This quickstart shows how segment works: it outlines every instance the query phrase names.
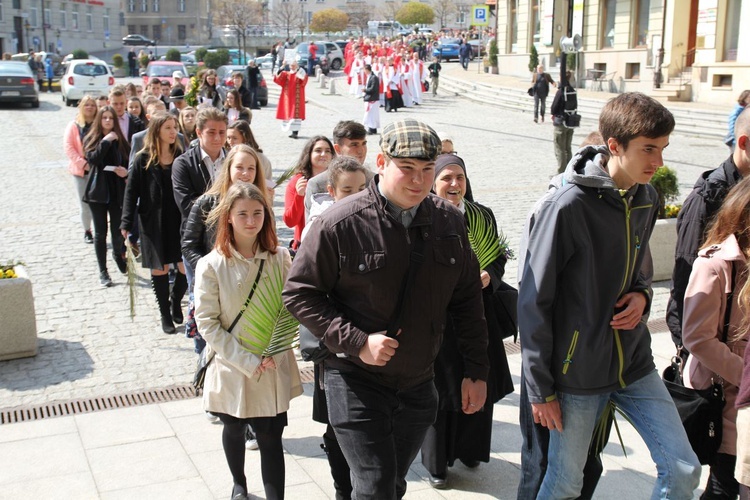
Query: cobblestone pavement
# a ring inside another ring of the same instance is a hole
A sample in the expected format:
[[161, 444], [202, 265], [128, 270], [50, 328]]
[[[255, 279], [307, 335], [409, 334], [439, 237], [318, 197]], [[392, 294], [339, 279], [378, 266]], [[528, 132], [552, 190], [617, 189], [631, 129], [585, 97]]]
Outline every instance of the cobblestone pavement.
[[[0, 139], [0, 178], [4, 179], [0, 212], [0, 261], [17, 259], [26, 263], [33, 281], [40, 349], [35, 358], [0, 362], [0, 408], [84, 397], [91, 397], [187, 383], [191, 378], [196, 363], [191, 341], [181, 335], [169, 336], [161, 333], [156, 308], [146, 273], [142, 272], [138, 288], [136, 317], [130, 320], [125, 279], [111, 262], [109, 268], [116, 285], [108, 289], [100, 289], [93, 247], [84, 243], [78, 217], [76, 196], [62, 148], [62, 136], [66, 125], [75, 116], [75, 109], [64, 107], [59, 94], [41, 94], [41, 109], [1, 107], [0, 112], [7, 127]], [[422, 119], [453, 140], [458, 154], [465, 159], [476, 199], [494, 210], [499, 223], [513, 247], [517, 248], [524, 217], [535, 200], [545, 191], [548, 180], [555, 172], [551, 124], [535, 125], [528, 115], [485, 107], [454, 97], [427, 97], [423, 105], [393, 114], [380, 113], [382, 125], [406, 115]], [[252, 127], [257, 138], [278, 174], [294, 163], [306, 139], [317, 134], [330, 135], [335, 124], [342, 119], [361, 120], [364, 113], [363, 102], [348, 95], [339, 83], [338, 95], [330, 95], [311, 78], [308, 88], [308, 119], [304, 122], [299, 140], [288, 139], [275, 119], [275, 88], [268, 108], [254, 112]], [[683, 197], [703, 169], [716, 166], [726, 158], [726, 149], [718, 140], [673, 135], [664, 162], [677, 170]], [[371, 136], [367, 164], [373, 167], [377, 146], [377, 136]], [[275, 209], [278, 217], [282, 213], [284, 189], [276, 191]], [[507, 268], [507, 279], [514, 283], [516, 274], [514, 261]], [[590, 130], [577, 130], [573, 141], [575, 146]], [[656, 303], [653, 317], [663, 316], [663, 305]], [[292, 234], [285, 228], [279, 233], [286, 241]], [[666, 284], [659, 286], [662, 303]]]

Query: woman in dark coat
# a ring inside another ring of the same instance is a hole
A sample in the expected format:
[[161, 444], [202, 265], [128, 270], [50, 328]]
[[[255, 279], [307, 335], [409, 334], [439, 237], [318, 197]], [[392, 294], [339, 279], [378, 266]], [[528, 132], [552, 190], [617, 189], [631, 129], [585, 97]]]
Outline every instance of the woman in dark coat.
[[[137, 153], [130, 171], [126, 189], [123, 215], [120, 228], [124, 238], [134, 227], [136, 212], [139, 220], [142, 262], [143, 267], [151, 270], [151, 281], [161, 316], [161, 326], [165, 333], [172, 334], [176, 332], [174, 322], [183, 323], [181, 301], [187, 289], [187, 282], [180, 249], [180, 236], [181, 216], [173, 195], [171, 172], [172, 163], [181, 151], [177, 140], [178, 126], [177, 119], [169, 113], [161, 112], [151, 117], [143, 149]], [[178, 270], [170, 297], [168, 270], [170, 264], [177, 264]]]
[[119, 228], [122, 211], [123, 198], [129, 153], [129, 146], [120, 129], [115, 110], [109, 106], [104, 106], [98, 110], [96, 117], [83, 141], [85, 155], [90, 168], [89, 177], [82, 199], [90, 206], [94, 227], [94, 244], [100, 275], [100, 284], [106, 288], [112, 286], [112, 281], [108, 273], [106, 262], [107, 221], [109, 220], [113, 256], [120, 271], [124, 274], [126, 270], [126, 263], [122, 253], [123, 243]]
[[453, 332], [453, 318], [448, 316], [442, 344], [435, 363], [435, 383], [439, 396], [439, 407], [436, 421], [428, 430], [421, 451], [423, 465], [431, 473], [430, 484], [436, 488], [445, 488], [447, 467], [452, 466], [456, 459], [472, 468], [489, 461], [494, 403], [513, 391], [513, 385], [504, 348], [503, 338], [515, 334], [504, 325], [510, 324], [506, 312], [493, 295], [503, 286], [502, 279], [507, 258], [507, 250], [501, 245], [496, 222], [491, 209], [465, 199], [467, 181], [463, 159], [453, 154], [442, 154], [436, 161], [434, 190], [437, 195], [449, 201], [465, 214], [472, 247], [480, 263], [485, 315], [487, 322], [489, 337], [488, 351], [490, 363], [490, 369], [487, 385], [487, 398], [484, 410], [468, 416], [461, 411], [461, 383], [464, 377], [464, 369], [457, 338]]

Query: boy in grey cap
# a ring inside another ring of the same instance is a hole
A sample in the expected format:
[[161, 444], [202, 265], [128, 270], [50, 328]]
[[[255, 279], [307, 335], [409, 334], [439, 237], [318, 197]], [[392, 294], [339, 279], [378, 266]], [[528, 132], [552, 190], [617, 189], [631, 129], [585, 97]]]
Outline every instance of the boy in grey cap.
[[332, 206], [312, 223], [295, 259], [283, 294], [286, 307], [335, 354], [324, 361], [324, 376], [330, 421], [351, 470], [354, 499], [401, 499], [406, 491], [405, 477], [437, 412], [437, 396], [433, 382], [433, 363], [441, 343], [447, 310], [455, 319], [461, 353], [465, 364], [465, 377], [462, 384], [462, 407], [465, 414], [477, 412], [484, 406], [488, 368], [486, 323], [483, 316], [478, 262], [470, 248], [462, 214], [449, 203], [429, 194], [434, 178], [434, 164], [442, 143], [432, 127], [413, 119], [402, 119], [384, 127], [377, 159], [378, 174], [367, 189]]

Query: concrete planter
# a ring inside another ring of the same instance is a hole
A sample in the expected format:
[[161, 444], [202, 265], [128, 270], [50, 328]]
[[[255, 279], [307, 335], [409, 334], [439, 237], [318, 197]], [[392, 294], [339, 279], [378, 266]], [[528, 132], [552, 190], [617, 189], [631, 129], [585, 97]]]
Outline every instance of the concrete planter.
[[657, 220], [650, 241], [649, 245], [653, 261], [654, 271], [654, 276], [653, 281], [658, 281], [671, 280], [674, 264], [674, 256], [676, 243], [677, 239], [676, 218]]
[[37, 332], [32, 285], [25, 268], [21, 266], [15, 266], [14, 270], [18, 276], [17, 278], [0, 280], [0, 361], [33, 356], [37, 354]]
[[125, 77], [129, 75], [129, 71], [127, 68], [123, 67], [121, 68], [114, 68], [113, 72], [113, 76], [117, 78], [120, 78]]

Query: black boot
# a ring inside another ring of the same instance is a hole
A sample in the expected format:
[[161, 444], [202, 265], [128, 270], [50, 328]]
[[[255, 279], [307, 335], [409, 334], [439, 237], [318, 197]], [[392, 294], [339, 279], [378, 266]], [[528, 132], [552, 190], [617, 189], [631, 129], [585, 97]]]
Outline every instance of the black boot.
[[336, 500], [351, 500], [352, 488], [350, 474], [350, 469], [337, 440], [328, 436], [326, 432], [323, 437], [324, 442], [321, 446], [327, 454], [336, 493]]
[[188, 287], [186, 277], [186, 275], [177, 271], [175, 274], [175, 278], [170, 297], [171, 303], [171, 312], [173, 320], [177, 324], [182, 324], [184, 320], [181, 305], [181, 301]]
[[152, 287], [154, 291], [161, 316], [161, 325], [164, 333], [171, 334], [177, 333], [175, 327], [172, 321], [172, 317], [170, 309], [169, 292], [169, 279], [168, 275], [160, 275], [158, 276], [152, 275], [151, 278]]

